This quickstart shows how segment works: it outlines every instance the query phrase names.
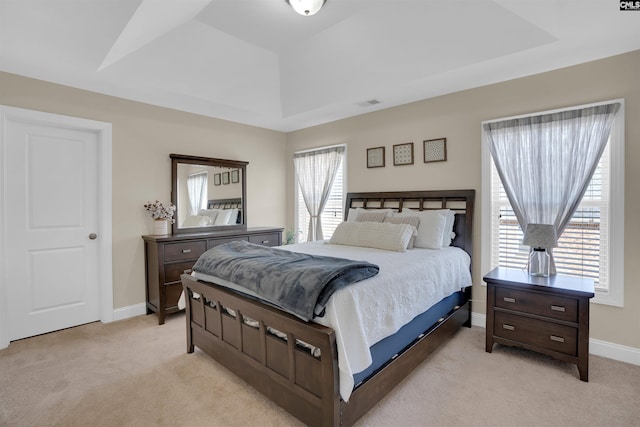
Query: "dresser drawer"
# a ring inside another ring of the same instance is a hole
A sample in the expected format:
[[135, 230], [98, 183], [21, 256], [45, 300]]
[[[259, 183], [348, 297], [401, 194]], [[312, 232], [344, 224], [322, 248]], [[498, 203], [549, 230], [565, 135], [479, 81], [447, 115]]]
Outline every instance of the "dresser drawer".
[[197, 259], [200, 255], [206, 251], [206, 240], [201, 240], [199, 241], [171, 243], [164, 244], [164, 261], [175, 261], [193, 259]]
[[495, 298], [495, 306], [506, 309], [534, 314], [565, 321], [576, 322], [578, 318], [578, 300], [573, 298], [538, 293], [525, 291], [502, 287], [496, 287]]
[[190, 274], [195, 261], [193, 260], [190, 261], [174, 263], [169, 263], [165, 264], [165, 283], [177, 282], [181, 281], [180, 276], [183, 274]]
[[249, 242], [266, 246], [280, 246], [280, 241], [278, 233], [270, 233], [268, 234], [255, 234], [249, 236]]
[[566, 326], [502, 312], [495, 312], [494, 335], [496, 336], [532, 346], [546, 349], [572, 356], [577, 356], [577, 328]]
[[243, 241], [248, 241], [248, 240], [247, 236], [243, 236], [239, 237], [234, 237], [215, 239], [211, 239], [207, 241], [207, 245], [208, 249], [210, 249], [216, 246], [220, 245], [234, 241], [245, 240]]

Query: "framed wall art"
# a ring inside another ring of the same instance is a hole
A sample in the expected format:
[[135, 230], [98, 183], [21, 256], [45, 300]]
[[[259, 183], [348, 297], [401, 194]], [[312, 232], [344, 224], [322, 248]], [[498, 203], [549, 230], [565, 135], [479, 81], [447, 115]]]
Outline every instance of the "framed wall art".
[[393, 158], [394, 166], [401, 165], [410, 165], [414, 163], [413, 156], [414, 152], [413, 147], [413, 142], [408, 143], [398, 144], [393, 146]]
[[367, 168], [385, 167], [385, 147], [376, 147], [367, 149]]
[[214, 179], [214, 185], [219, 186], [217, 185], [221, 185], [221, 175], [220, 173], [216, 173], [213, 175]]
[[231, 183], [238, 183], [239, 181], [239, 170], [237, 169], [235, 169], [231, 171]]
[[229, 184], [230, 180], [230, 176], [229, 172], [223, 172], [222, 175], [222, 184], [225, 185]]
[[425, 163], [442, 161], [446, 161], [446, 138], [439, 138], [437, 139], [432, 139], [423, 141], [424, 149], [424, 161]]

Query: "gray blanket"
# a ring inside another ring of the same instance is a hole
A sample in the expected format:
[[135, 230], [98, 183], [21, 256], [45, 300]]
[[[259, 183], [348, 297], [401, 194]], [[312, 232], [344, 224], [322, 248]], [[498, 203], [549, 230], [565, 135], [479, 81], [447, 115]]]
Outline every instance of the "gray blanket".
[[214, 247], [203, 254], [193, 267], [194, 271], [214, 276], [234, 283], [249, 290], [262, 299], [305, 320], [310, 320], [316, 315], [322, 315], [329, 297], [336, 291], [348, 285], [376, 275], [379, 270], [379, 266], [362, 261], [354, 261], [346, 259], [305, 254], [253, 244], [245, 241], [235, 241]]

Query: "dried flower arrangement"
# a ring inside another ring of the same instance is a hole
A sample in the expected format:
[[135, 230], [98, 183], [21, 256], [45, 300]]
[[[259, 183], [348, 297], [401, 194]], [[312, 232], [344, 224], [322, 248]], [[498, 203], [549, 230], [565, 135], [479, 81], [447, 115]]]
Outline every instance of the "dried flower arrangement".
[[151, 213], [152, 218], [157, 219], [161, 219], [169, 221], [169, 223], [174, 223], [175, 221], [173, 218], [176, 208], [171, 202], [168, 206], [164, 206], [162, 202], [157, 200], [154, 202], [148, 202], [144, 205], [145, 209]]

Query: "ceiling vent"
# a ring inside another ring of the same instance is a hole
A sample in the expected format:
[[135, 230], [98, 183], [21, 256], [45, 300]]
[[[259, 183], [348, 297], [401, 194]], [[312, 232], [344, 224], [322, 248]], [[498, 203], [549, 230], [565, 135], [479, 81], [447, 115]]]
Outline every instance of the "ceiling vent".
[[380, 101], [376, 99], [371, 99], [363, 102], [357, 104], [362, 107], [367, 107], [382, 103]]

